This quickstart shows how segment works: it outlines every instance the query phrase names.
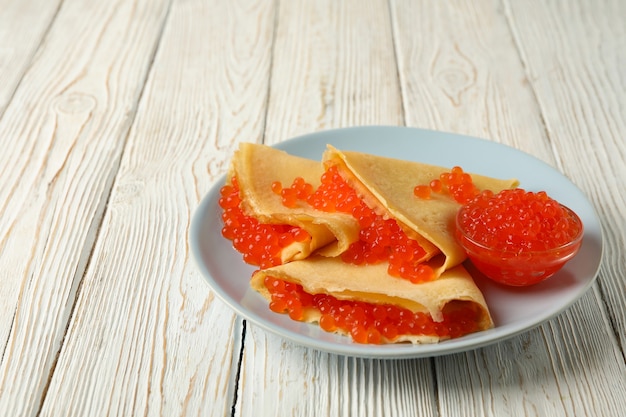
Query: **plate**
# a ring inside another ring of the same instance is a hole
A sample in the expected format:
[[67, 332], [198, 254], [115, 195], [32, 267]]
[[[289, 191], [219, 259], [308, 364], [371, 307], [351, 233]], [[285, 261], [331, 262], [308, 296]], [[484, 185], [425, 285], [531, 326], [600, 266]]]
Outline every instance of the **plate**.
[[379, 358], [409, 358], [435, 356], [473, 349], [497, 342], [529, 330], [554, 317], [578, 300], [593, 283], [598, 271], [602, 255], [602, 236], [600, 222], [594, 209], [583, 193], [569, 179], [547, 164], [530, 155], [510, 147], [487, 140], [448, 133], [403, 127], [369, 126], [322, 131], [287, 140], [275, 146], [297, 156], [320, 160], [326, 145], [331, 144], [341, 150], [351, 150], [449, 167], [460, 166], [466, 171], [501, 178], [518, 178], [521, 187], [529, 191], [545, 190], [550, 196], [574, 210], [584, 222], [585, 231], [582, 246], [578, 255], [553, 277], [532, 287], [520, 288], [504, 287], [481, 277], [476, 277], [477, 284], [483, 292], [495, 323], [495, 328], [455, 339], [427, 345], [396, 344], [386, 345], [364, 345], [355, 343], [348, 337], [325, 332], [316, 325], [292, 321], [288, 316], [271, 312], [266, 301], [249, 287], [249, 280], [254, 268], [244, 263], [240, 254], [233, 249], [231, 242], [221, 236], [222, 225], [218, 203], [219, 191], [225, 180], [224, 176], [218, 179], [193, 215], [190, 233], [190, 244], [197, 263], [212, 290], [227, 304], [240, 315], [251, 322], [297, 344], [323, 351], [349, 356]]

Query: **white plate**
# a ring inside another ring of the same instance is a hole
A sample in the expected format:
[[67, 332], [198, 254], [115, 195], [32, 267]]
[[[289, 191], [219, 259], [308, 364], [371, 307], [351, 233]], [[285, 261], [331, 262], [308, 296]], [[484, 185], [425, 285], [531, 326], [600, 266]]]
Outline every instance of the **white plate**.
[[232, 248], [231, 242], [221, 236], [222, 225], [218, 203], [219, 191], [225, 179], [221, 176], [200, 204], [192, 221], [190, 239], [193, 253], [201, 270], [210, 286], [224, 302], [249, 321], [297, 344], [332, 353], [361, 357], [392, 358], [422, 357], [453, 353], [484, 346], [524, 332], [550, 319], [567, 308], [585, 293], [595, 279], [602, 256], [602, 238], [600, 222], [592, 206], [583, 193], [569, 180], [553, 168], [532, 156], [510, 147], [486, 140], [440, 132], [400, 127], [373, 126], [324, 131], [306, 135], [280, 143], [276, 147], [295, 155], [319, 160], [327, 144], [331, 144], [341, 150], [350, 150], [450, 167], [458, 165], [467, 171], [502, 178], [514, 177], [520, 180], [520, 187], [530, 191], [545, 190], [552, 197], [574, 210], [584, 222], [585, 232], [582, 246], [578, 255], [553, 277], [537, 285], [522, 289], [501, 286], [485, 279], [477, 279], [477, 283], [483, 292], [495, 322], [495, 328], [456, 339], [430, 345], [397, 344], [393, 345], [364, 345], [353, 343], [349, 337], [327, 333], [315, 325], [291, 321], [288, 316], [271, 312], [265, 300], [249, 288], [249, 280], [254, 268], [242, 262], [242, 256]]

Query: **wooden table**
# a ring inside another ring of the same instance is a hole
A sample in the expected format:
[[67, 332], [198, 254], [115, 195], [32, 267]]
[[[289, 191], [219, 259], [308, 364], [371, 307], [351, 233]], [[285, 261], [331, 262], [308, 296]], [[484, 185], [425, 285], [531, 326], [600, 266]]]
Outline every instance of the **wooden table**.
[[[5, 416], [208, 416], [357, 416], [618, 416], [626, 410], [626, 259], [624, 253], [626, 225], [626, 2], [619, 0], [478, 0], [474, 1], [350, 0], [219, 1], [215, 0], [0, 0], [0, 415]], [[598, 280], [582, 299], [558, 317], [527, 333], [478, 350], [440, 357], [390, 361], [336, 356], [291, 344], [236, 316], [208, 287], [191, 256], [188, 240], [190, 220], [203, 195], [226, 169], [234, 149], [241, 140], [274, 144], [297, 135], [329, 128], [371, 124], [412, 126], [478, 136], [513, 146], [555, 166], [586, 193], [602, 220], [605, 249]]]

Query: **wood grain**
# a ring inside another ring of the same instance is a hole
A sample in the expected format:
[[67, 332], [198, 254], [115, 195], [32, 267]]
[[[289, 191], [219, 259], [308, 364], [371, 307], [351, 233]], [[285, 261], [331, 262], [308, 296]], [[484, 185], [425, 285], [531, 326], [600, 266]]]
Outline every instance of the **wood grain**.
[[38, 413], [50, 376], [53, 371], [102, 215], [137, 101], [156, 43], [166, 7], [165, 2], [102, 2], [66, 1], [0, 121], [0, 147], [14, 150], [8, 153], [2, 152], [0, 247], [2, 258], [0, 265], [3, 313], [10, 319], [1, 321], [0, 336], [3, 352], [0, 368], [0, 415], [26, 416]]
[[437, 416], [434, 373], [429, 359], [391, 361], [355, 358], [324, 353], [299, 346], [283, 340], [255, 326], [248, 325], [241, 375], [239, 399], [235, 415], [246, 415], [255, 414], [267, 416], [278, 415], [323, 416], [348, 415], [352, 416], [389, 415], [408, 416], [412, 415], [427, 416]]
[[391, 0], [390, 4], [407, 126], [436, 129], [485, 138], [510, 145], [552, 163], [550, 146], [537, 102], [531, 89], [505, 16], [498, 1], [463, 1], [438, 2]]
[[267, 97], [274, 17], [274, 4], [261, 1], [175, 1], [171, 5], [154, 63], [141, 100], [90, 265], [85, 277], [65, 342], [40, 415], [54, 415], [60, 407], [75, 415], [88, 415], [93, 409], [104, 415], [222, 416], [229, 414], [234, 396], [242, 332], [241, 320], [210, 291], [191, 256], [188, 241], [191, 217], [200, 200], [224, 171], [239, 141], [261, 141]]
[[277, 23], [273, 60], [269, 107], [265, 135], [265, 143], [272, 144], [302, 134], [325, 129], [349, 126], [378, 124], [403, 125], [402, 103], [399, 99], [399, 86], [386, 2], [377, 0], [336, 2], [327, 0], [312, 2], [298, 0], [281, 2]]
[[21, 1], [7, 0], [0, 0], [0, 116], [4, 113], [5, 109], [29, 65], [59, 8], [60, 0], [49, 1], [45, 0], [25, 0]]

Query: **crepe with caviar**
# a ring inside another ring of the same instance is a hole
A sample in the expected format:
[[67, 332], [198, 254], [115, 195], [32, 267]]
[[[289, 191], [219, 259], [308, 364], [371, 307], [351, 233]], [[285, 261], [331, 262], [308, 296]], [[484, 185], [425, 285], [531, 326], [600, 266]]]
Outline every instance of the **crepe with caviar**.
[[[353, 218], [341, 213], [325, 213], [317, 211], [303, 201], [296, 200], [291, 207], [285, 206], [273, 187], [274, 183], [290, 186], [297, 177], [313, 187], [318, 186], [323, 170], [321, 162], [291, 155], [283, 151], [264, 145], [249, 143], [241, 143], [232, 160], [228, 176], [228, 184], [236, 185], [239, 201], [239, 207], [245, 216], [250, 216], [262, 224], [282, 227], [280, 234], [289, 234], [300, 229], [307, 232], [282, 249], [279, 254], [280, 260], [274, 264], [305, 258], [315, 251], [319, 251], [327, 256], [333, 256], [344, 251], [350, 244], [358, 238], [358, 226]], [[253, 242], [245, 242], [244, 245], [253, 244], [262, 249], [265, 237], [270, 238], [270, 233], [257, 232], [252, 238]], [[229, 236], [237, 243], [241, 236]]]
[[[434, 270], [436, 277], [448, 269], [460, 264], [466, 259], [465, 251], [457, 242], [455, 236], [455, 218], [460, 204], [444, 193], [433, 193], [427, 198], [417, 198], [414, 194], [415, 185], [427, 184], [449, 170], [448, 168], [350, 151], [340, 151], [329, 145], [322, 159], [326, 167], [336, 167], [343, 178], [357, 193], [367, 205], [382, 215], [394, 218], [407, 233], [416, 233], [439, 249], [440, 254], [430, 259], [429, 264]], [[504, 189], [516, 187], [518, 183], [515, 179], [503, 180], [470, 173], [473, 184], [480, 190], [490, 190], [496, 193]]]
[[[347, 264], [337, 257], [333, 258], [312, 257], [307, 259], [254, 272], [250, 285], [270, 302], [286, 295], [271, 295], [272, 279], [281, 280], [299, 285], [304, 293], [315, 296], [304, 302], [303, 310], [298, 320], [312, 323], [321, 321], [323, 314], [338, 314], [347, 307], [337, 307], [337, 311], [321, 313], [319, 295], [331, 296], [341, 302], [358, 302], [362, 310], [370, 311], [371, 317], [358, 319], [368, 328], [375, 328], [380, 336], [378, 343], [410, 342], [415, 343], [434, 343], [444, 339], [459, 337], [472, 332], [484, 330], [493, 327], [493, 322], [482, 294], [464, 267], [460, 265], [446, 271], [436, 280], [417, 284], [390, 276], [385, 263], [370, 265], [355, 265]], [[391, 313], [382, 316], [367, 306], [397, 307], [406, 311], [391, 317]], [[351, 333], [354, 326], [363, 325], [343, 318], [344, 326], [324, 329], [344, 334]], [[403, 325], [399, 322], [407, 317], [406, 310], [421, 314], [422, 321], [419, 326], [409, 324]], [[389, 326], [397, 328], [395, 333], [387, 334]], [[284, 313], [291, 313], [286, 306]], [[361, 340], [366, 344], [372, 340]]]

